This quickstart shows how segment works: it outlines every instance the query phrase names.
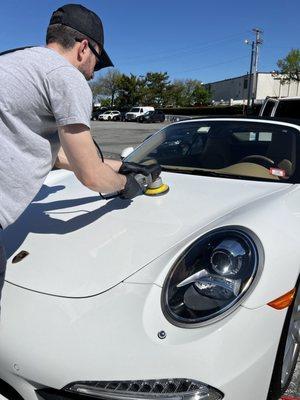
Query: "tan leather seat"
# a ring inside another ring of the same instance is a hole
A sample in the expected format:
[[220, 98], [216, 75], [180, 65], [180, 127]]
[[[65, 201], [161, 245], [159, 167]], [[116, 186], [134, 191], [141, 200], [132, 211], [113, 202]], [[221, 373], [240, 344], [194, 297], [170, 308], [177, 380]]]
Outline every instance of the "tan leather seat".
[[271, 141], [266, 153], [266, 157], [267, 157], [273, 160], [275, 165], [276, 166], [286, 171], [287, 176], [292, 176], [295, 166], [295, 156], [296, 156], [295, 152], [296, 146], [295, 142], [296, 138], [292, 135], [283, 133], [273, 133], [272, 137], [272, 141]]
[[226, 167], [226, 166], [230, 165], [231, 154], [230, 145], [228, 141], [228, 137], [214, 137], [210, 136], [207, 140], [205, 147], [203, 151], [201, 159], [201, 163], [204, 168], [213, 168], [217, 169]]

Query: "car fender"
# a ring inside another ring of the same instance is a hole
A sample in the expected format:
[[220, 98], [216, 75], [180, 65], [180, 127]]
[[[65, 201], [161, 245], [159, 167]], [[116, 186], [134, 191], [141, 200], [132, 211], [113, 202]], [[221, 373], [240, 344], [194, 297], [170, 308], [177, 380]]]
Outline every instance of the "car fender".
[[214, 229], [229, 226], [233, 226], [245, 229], [261, 242], [262, 251], [258, 275], [251, 288], [250, 293], [242, 303], [245, 308], [254, 309], [264, 306], [288, 292], [294, 288], [300, 274], [300, 248], [299, 244], [300, 230], [300, 224], [296, 218], [300, 218], [300, 188], [286, 192], [284, 190], [281, 196], [276, 193], [241, 207], [218, 219], [194, 232], [182, 242], [177, 244], [144, 268], [129, 278], [129, 282], [152, 283], [162, 287], [170, 269], [188, 246], [200, 237]]

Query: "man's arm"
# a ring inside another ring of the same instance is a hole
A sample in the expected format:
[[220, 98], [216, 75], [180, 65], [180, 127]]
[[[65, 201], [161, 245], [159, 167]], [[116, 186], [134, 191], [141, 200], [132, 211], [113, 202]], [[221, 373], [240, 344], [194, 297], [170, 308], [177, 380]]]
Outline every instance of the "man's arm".
[[[68, 160], [64, 151], [62, 147], [61, 147], [58, 153], [57, 158], [55, 162], [55, 167], [56, 167], [60, 169], [64, 169], [68, 170], [73, 171]], [[116, 172], [118, 172], [122, 164], [122, 162], [117, 160], [109, 159], [104, 159], [104, 163], [108, 165]]]
[[56, 168], [68, 170], [72, 171], [72, 169], [68, 160], [62, 147], [60, 147], [56, 160], [54, 165]]
[[117, 160], [109, 159], [104, 159], [104, 163], [108, 165], [116, 172], [118, 172], [119, 171], [122, 164], [122, 162]]
[[[72, 170], [81, 183], [93, 191], [107, 193], [119, 191], [124, 189], [126, 182], [126, 177], [120, 174], [117, 174], [111, 166], [102, 162], [98, 155], [89, 130], [84, 124], [74, 124], [72, 125], [68, 125], [59, 128], [59, 134], [60, 140], [64, 153], [60, 152], [57, 159], [56, 166], [70, 170]], [[110, 160], [108, 161], [113, 161], [111, 164], [118, 170], [119, 168], [117, 164], [121, 165], [121, 162]]]

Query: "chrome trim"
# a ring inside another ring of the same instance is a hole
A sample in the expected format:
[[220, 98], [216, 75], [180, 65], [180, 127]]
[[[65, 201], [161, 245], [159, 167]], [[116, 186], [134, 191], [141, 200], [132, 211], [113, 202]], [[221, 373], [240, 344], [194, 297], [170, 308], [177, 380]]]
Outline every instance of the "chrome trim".
[[[241, 262], [242, 262], [241, 258], [246, 254], [244, 248], [237, 241], [225, 239], [216, 247], [211, 256], [211, 261], [212, 267], [215, 271], [221, 275], [228, 276], [238, 273], [241, 267]], [[221, 254], [228, 258], [227, 271], [225, 266], [223, 273], [218, 266], [214, 261], [214, 257], [218, 254]], [[235, 268], [235, 263], [237, 264]]]
[[178, 287], [182, 287], [188, 284], [196, 282], [201, 279], [207, 276], [208, 274], [208, 272], [204, 269], [199, 271], [185, 279], [176, 286]]

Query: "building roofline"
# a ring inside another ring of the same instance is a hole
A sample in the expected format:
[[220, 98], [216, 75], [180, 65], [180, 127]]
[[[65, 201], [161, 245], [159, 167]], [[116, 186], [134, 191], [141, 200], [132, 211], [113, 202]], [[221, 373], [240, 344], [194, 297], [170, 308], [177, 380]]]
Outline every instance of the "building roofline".
[[[206, 85], [218, 83], [227, 81], [236, 79], [243, 78], [243, 77], [246, 78], [250, 75], [249, 74], [245, 74], [243, 75], [234, 77], [221, 80], [212, 82], [204, 83], [204, 85]], [[272, 74], [272, 72], [257, 72], [257, 75], [262, 74]]]

